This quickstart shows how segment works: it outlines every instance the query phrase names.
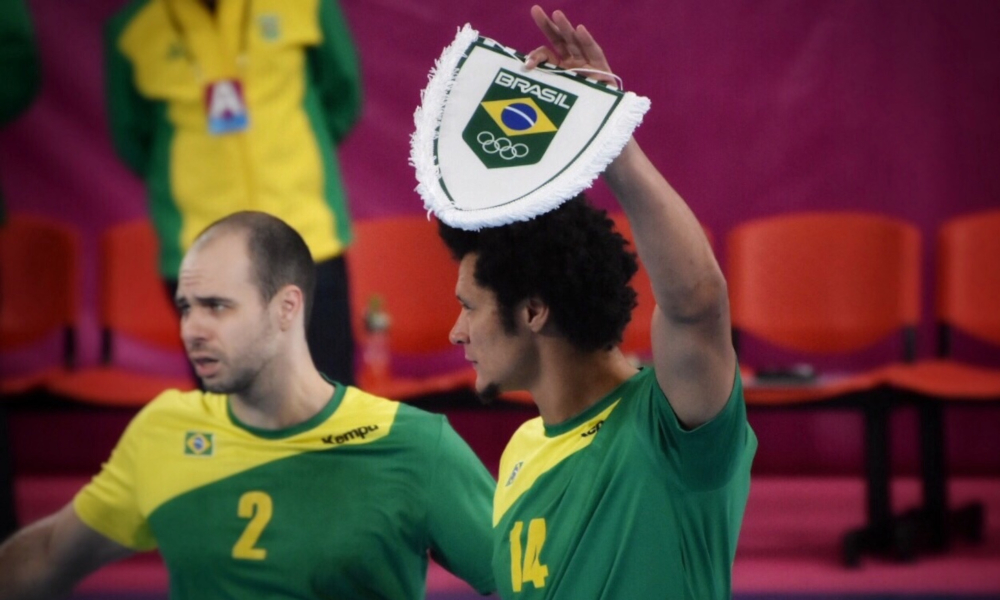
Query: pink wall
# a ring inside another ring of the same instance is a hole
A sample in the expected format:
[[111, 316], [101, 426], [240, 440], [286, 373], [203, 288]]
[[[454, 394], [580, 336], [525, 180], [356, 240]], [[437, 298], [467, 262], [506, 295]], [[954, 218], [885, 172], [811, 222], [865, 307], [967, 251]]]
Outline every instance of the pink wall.
[[[1000, 204], [1000, 118], [1000, 4], [990, 0], [772, 1], [716, 0], [685, 2], [591, 0], [562, 3], [570, 18], [589, 25], [627, 87], [651, 98], [654, 105], [636, 137], [720, 242], [731, 226], [752, 217], [802, 209], [858, 209], [911, 219], [925, 235], [926, 274], [931, 275], [931, 240], [943, 218]], [[41, 213], [74, 223], [85, 233], [84, 311], [81, 341], [84, 363], [96, 360], [94, 239], [106, 225], [145, 214], [142, 187], [113, 156], [103, 113], [100, 31], [104, 19], [124, 3], [120, 0], [28, 0], [37, 25], [45, 72], [42, 95], [30, 111], [0, 135], [0, 176], [10, 212]], [[407, 157], [413, 112], [433, 61], [464, 22], [506, 44], [526, 51], [542, 43], [528, 16], [529, 2], [470, 2], [462, 0], [342, 0], [360, 51], [366, 87], [365, 117], [340, 152], [356, 218], [422, 210]], [[809, 429], [838, 439], [851, 436], [855, 424], [838, 417], [798, 417]], [[933, 351], [929, 292], [921, 336], [921, 352]], [[600, 184], [594, 194], [602, 205], [612, 203]], [[762, 429], [775, 427], [773, 417], [761, 415]]]

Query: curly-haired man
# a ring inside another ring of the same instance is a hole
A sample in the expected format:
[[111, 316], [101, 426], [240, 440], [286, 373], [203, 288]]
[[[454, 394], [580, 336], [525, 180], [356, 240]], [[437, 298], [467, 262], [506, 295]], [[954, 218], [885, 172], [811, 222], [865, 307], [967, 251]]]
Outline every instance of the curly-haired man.
[[[731, 334], [726, 284], [702, 228], [687, 206], [632, 139], [604, 174], [632, 226], [638, 254], [649, 273], [657, 303], [652, 322], [653, 367], [638, 369], [617, 349], [636, 299], [628, 281], [637, 269], [636, 260], [605, 214], [578, 197], [533, 220], [474, 232], [441, 226], [441, 236], [459, 263], [456, 293], [462, 308], [450, 336], [477, 370], [477, 392], [486, 396], [527, 389], [541, 416], [524, 424], [511, 439], [501, 460], [493, 516], [494, 574], [503, 599], [729, 598], [731, 591], [731, 569], [749, 488], [750, 467], [757, 443], [748, 422]], [[532, 8], [532, 16], [555, 49], [538, 48], [528, 56], [528, 68], [546, 61], [564, 68], [584, 68], [611, 72], [602, 50], [583, 26], [573, 27], [563, 13]]]

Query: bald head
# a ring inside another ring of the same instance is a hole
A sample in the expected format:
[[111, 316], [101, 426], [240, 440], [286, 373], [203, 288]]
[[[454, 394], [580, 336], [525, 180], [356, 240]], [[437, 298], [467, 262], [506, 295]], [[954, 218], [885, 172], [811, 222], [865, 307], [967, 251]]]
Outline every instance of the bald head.
[[234, 235], [240, 236], [245, 240], [247, 252], [251, 267], [251, 278], [265, 303], [269, 302], [281, 288], [290, 284], [299, 287], [303, 293], [305, 325], [308, 326], [316, 285], [315, 265], [308, 247], [299, 233], [281, 220], [267, 213], [251, 211], [242, 211], [230, 215], [215, 222], [198, 235], [192, 246], [192, 251], [209, 244], [218, 238]]

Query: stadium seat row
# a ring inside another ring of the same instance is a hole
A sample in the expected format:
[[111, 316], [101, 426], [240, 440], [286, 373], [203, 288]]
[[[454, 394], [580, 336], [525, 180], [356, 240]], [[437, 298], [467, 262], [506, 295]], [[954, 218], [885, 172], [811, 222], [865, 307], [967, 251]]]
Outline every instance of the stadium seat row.
[[[957, 515], [948, 509], [942, 416], [944, 404], [1000, 402], [1000, 370], [957, 360], [950, 353], [953, 330], [1000, 347], [1000, 209], [955, 218], [942, 226], [937, 237], [934, 315], [941, 335], [936, 356], [918, 360], [915, 339], [921, 320], [921, 235], [905, 220], [864, 212], [817, 212], [786, 214], [744, 222], [727, 233], [725, 263], [737, 349], [756, 339], [802, 356], [860, 353], [888, 338], [897, 337], [898, 358], [847, 373], [766, 372], [741, 351], [747, 403], [752, 407], [772, 409], [833, 406], [862, 411], [865, 423], [868, 523], [844, 538], [844, 562], [855, 565], [865, 552], [887, 551], [908, 559], [923, 548], [941, 549], [959, 525], [970, 538], [982, 534], [982, 509], [974, 506]], [[99, 318], [104, 338], [100, 365], [75, 367], [74, 326], [77, 321], [78, 240], [68, 225], [12, 214], [0, 238], [0, 353], [12, 352], [48, 336], [62, 336], [64, 352], [49, 368], [1, 377], [0, 395], [17, 395], [40, 389], [63, 398], [104, 405], [140, 406], [166, 387], [193, 388], [190, 377], [163, 377], [123, 365], [120, 341], [125, 339], [180, 353], [177, 318], [156, 272], [156, 240], [150, 224], [142, 220], [112, 227], [102, 235], [100, 249]], [[391, 368], [386, 376], [360, 369], [360, 384], [375, 393], [403, 400], [470, 388], [476, 376], [447, 338], [458, 307], [453, 294], [456, 268], [436, 234], [436, 225], [420, 214], [356, 222], [356, 242], [348, 256], [355, 334], [362, 348], [366, 342], [365, 309], [376, 295], [391, 314]], [[888, 419], [893, 406], [916, 406], [920, 416], [924, 494], [924, 508], [903, 518], [892, 516], [889, 494]], [[647, 273], [642, 269], [634, 282], [639, 302], [623, 340], [623, 351], [648, 361], [650, 324], [655, 304]], [[630, 240], [628, 223], [621, 214], [610, 215], [618, 228]], [[510, 394], [509, 401], [531, 402], [525, 394]]]

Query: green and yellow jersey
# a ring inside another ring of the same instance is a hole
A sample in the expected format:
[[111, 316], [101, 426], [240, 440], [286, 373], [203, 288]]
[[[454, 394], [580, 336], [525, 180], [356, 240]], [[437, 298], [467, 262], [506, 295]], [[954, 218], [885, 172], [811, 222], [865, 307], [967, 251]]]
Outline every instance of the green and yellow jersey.
[[[105, 45], [108, 116], [116, 149], [131, 169], [145, 179], [152, 218], [160, 240], [160, 270], [165, 279], [176, 278], [181, 258], [199, 232], [215, 220], [240, 210], [260, 210], [280, 217], [303, 236], [317, 262], [341, 255], [351, 240], [350, 222], [335, 147], [360, 117], [361, 85], [355, 49], [336, 0], [225, 0], [212, 15], [201, 0], [134, 0], [108, 22]], [[209, 90], [221, 82], [237, 84], [248, 121], [244, 129], [221, 134], [211, 132]]]
[[513, 436], [502, 457], [494, 502], [494, 572], [501, 598], [524, 600], [543, 599], [673, 599], [700, 600], [729, 599], [731, 591], [731, 570], [749, 489], [750, 467], [758, 442], [747, 421], [741, 383], [738, 373], [726, 408], [710, 422], [692, 430], [683, 430], [650, 369], [644, 369], [583, 413], [557, 426], [546, 427], [539, 417], [524, 424]]
[[17, 0], [0, 3], [0, 70], [3, 74], [4, 83], [0, 88], [0, 126], [5, 125], [23, 113], [30, 105], [37, 95], [41, 85], [41, 68], [32, 19], [25, 0]]
[[230, 411], [226, 396], [200, 392], [167, 391], [143, 409], [129, 425], [102, 471], [74, 499], [75, 510], [84, 523], [112, 540], [139, 551], [158, 547], [169, 570], [172, 599], [268, 598], [362, 598], [411, 599], [424, 597], [429, 556], [485, 594], [495, 588], [490, 567], [490, 502], [495, 485], [489, 473], [443, 417], [340, 385], [325, 410], [298, 426], [278, 431], [260, 430], [241, 424]]
[[[30, 105], [37, 95], [41, 84], [41, 69], [38, 50], [30, 14], [27, 6], [24, 0], [0, 2], [0, 71], [3, 75], [3, 83], [0, 87], [0, 127], [4, 126], [24, 112]], [[6, 222], [6, 212], [2, 194], [0, 194], [0, 227]]]

